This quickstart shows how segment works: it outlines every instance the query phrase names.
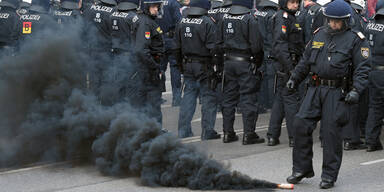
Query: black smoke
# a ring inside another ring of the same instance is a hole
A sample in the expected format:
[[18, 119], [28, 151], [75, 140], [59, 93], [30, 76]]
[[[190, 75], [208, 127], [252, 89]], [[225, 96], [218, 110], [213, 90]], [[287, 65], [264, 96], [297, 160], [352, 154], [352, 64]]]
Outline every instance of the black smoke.
[[[163, 133], [160, 126], [155, 119], [150, 118], [139, 110], [135, 108], [127, 101], [122, 101], [107, 105], [103, 105], [100, 101], [99, 94], [87, 87], [87, 74], [91, 69], [93, 60], [84, 53], [80, 33], [77, 29], [60, 33], [53, 33], [44, 36], [44, 41], [37, 39], [25, 41], [19, 53], [15, 57], [2, 56], [0, 66], [0, 144], [0, 168], [18, 166], [28, 163], [39, 162], [69, 160], [82, 156], [94, 161], [99, 170], [104, 174], [118, 176], [136, 176], [141, 178], [142, 184], [149, 186], [187, 187], [191, 189], [218, 189], [222, 190], [236, 189], [277, 188], [276, 184], [265, 181], [253, 179], [236, 171], [229, 171], [228, 167], [214, 160], [199, 152], [191, 146], [182, 144], [177, 138], [170, 133]], [[110, 97], [118, 93], [120, 89], [110, 79], [103, 82], [102, 87], [110, 92]], [[111, 65], [102, 70], [109, 71], [116, 71]]]

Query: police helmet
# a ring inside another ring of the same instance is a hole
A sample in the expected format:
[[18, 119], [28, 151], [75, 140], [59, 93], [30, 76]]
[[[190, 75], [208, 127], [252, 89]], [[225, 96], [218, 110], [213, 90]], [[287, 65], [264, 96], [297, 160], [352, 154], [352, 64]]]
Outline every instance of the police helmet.
[[221, 7], [223, 5], [224, 1], [222, 0], [210, 0], [211, 2], [211, 6], [212, 4], [211, 9], [215, 9]]
[[352, 8], [353, 8], [360, 11], [365, 10], [366, 5], [364, 0], [351, 0], [351, 4]]
[[265, 1], [261, 1], [258, 5], [258, 6], [263, 7], [278, 7], [279, 5], [279, 1], [277, 0], [263, 0]]
[[228, 12], [228, 13], [236, 15], [241, 14], [249, 13], [252, 8], [253, 4], [253, 0], [235, 0], [237, 1], [233, 1], [229, 11]]
[[317, 0], [316, 3], [322, 6], [323, 6], [331, 2], [331, 0]]
[[29, 9], [30, 11], [43, 12], [48, 12], [50, 7], [50, 2], [47, 0], [32, 0], [31, 5]]
[[335, 19], [348, 19], [351, 17], [351, 13], [352, 13], [351, 7], [349, 4], [342, 0], [335, 0], [327, 5], [324, 12], [323, 13], [325, 17]]
[[139, 0], [120, 0], [118, 1], [118, 5], [117, 9], [121, 11], [132, 10], [134, 10], [138, 8], [139, 6]]
[[79, 4], [80, 0], [61, 0], [61, 7], [65, 9], [75, 10], [76, 9], [80, 9], [80, 8]]
[[[288, 12], [293, 13], [295, 13], [299, 10], [292, 11], [294, 10], [289, 10], [287, 6], [289, 0], [278, 0], [280, 8]], [[298, 4], [300, 5], [301, 4], [301, 0], [298, 0]]]
[[223, 7], [228, 7], [232, 5], [232, 0], [224, 0], [224, 2], [222, 6]]
[[113, 5], [116, 6], [117, 4], [116, 0], [100, 0], [101, 2], [109, 5]]
[[210, 1], [208, 0], [191, 0], [190, 5], [189, 3], [190, 8], [188, 10], [188, 15], [203, 15], [207, 14], [209, 9], [210, 9], [211, 5]]
[[22, 0], [19, 5], [20, 8], [29, 8], [31, 5], [31, 0]]
[[1, 1], [0, 2], [0, 6], [9, 7], [14, 8], [12, 9], [17, 9], [19, 6], [19, 0], [3, 0]]
[[117, 4], [116, 0], [100, 0], [101, 2], [106, 4], [116, 6]]
[[384, 16], [384, 0], [378, 0], [376, 4], [375, 12], [376, 11], [374, 18], [375, 16], [375, 19], [377, 15], [379, 15]]
[[150, 15], [151, 15], [149, 11], [149, 6], [152, 4], [158, 4], [159, 6], [158, 14], [157, 17], [162, 17], [163, 13], [163, 9], [162, 9], [164, 1], [162, 0], [142, 0], [141, 3], [142, 1], [141, 9], [145, 14]]

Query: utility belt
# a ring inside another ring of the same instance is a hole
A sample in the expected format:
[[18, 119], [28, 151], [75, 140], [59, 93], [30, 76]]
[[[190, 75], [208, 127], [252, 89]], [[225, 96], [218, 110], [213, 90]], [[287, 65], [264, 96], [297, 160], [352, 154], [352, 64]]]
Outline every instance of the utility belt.
[[175, 31], [173, 30], [171, 30], [163, 34], [169, 38], [173, 38], [175, 35]]
[[326, 86], [334, 88], [338, 88], [343, 87], [348, 84], [347, 79], [348, 78], [342, 78], [334, 80], [325, 79], [320, 77], [316, 74], [311, 72], [311, 74], [310, 72], [311, 77], [309, 81], [309, 85], [312, 86], [318, 86], [323, 85], [321, 86]]
[[249, 62], [253, 59], [252, 58], [251, 56], [241, 56], [230, 54], [225, 54], [224, 57], [225, 60], [235, 61], [244, 62]]
[[378, 66], [376, 65], [372, 67], [373, 70], [384, 71], [384, 66]]
[[206, 57], [192, 56], [184, 56], [184, 63], [199, 63], [204, 64], [210, 61], [210, 57]]

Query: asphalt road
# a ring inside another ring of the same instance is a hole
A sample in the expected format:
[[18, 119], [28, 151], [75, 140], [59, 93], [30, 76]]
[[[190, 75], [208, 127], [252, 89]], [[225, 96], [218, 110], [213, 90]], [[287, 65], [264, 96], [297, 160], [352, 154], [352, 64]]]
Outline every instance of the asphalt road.
[[[156, 191], [191, 191], [184, 188], [153, 188], [142, 186], [137, 178], [132, 177], [126, 178], [120, 178], [103, 176], [93, 165], [80, 165], [69, 162], [60, 162], [49, 164], [34, 165], [19, 169], [10, 169], [0, 171], [0, 192], [46, 192], [50, 191], [63, 192], [99, 192], [106, 191], [110, 192], [143, 191], [147, 192]], [[292, 160], [291, 156], [292, 150], [288, 145], [287, 132], [285, 128], [283, 128], [280, 145], [272, 147], [262, 144], [242, 146], [240, 141], [234, 143], [224, 144], [219, 140], [203, 141], [199, 140], [201, 131], [200, 124], [200, 106], [198, 106], [192, 125], [195, 136], [182, 141], [187, 145], [193, 145], [202, 152], [210, 155], [215, 159], [229, 165], [231, 170], [237, 170], [254, 178], [263, 179], [278, 183], [286, 183], [285, 178], [291, 174]], [[359, 191], [380, 192], [384, 191], [384, 151], [368, 153], [363, 150], [357, 151], [344, 151], [343, 161], [338, 180], [334, 188], [327, 191]], [[314, 158], [313, 162], [315, 170], [315, 177], [303, 180], [301, 184], [295, 185], [294, 191], [325, 191], [319, 189], [318, 185], [320, 181], [322, 157], [322, 150], [319, 145], [318, 130], [315, 133]], [[164, 126], [172, 133], [176, 133], [178, 117], [178, 107], [170, 107], [171, 93], [167, 92], [162, 95], [167, 101], [163, 106]], [[260, 115], [257, 125], [257, 131], [259, 135], [265, 137], [270, 113]], [[235, 120], [235, 129], [241, 134], [242, 125], [240, 114]], [[222, 123], [221, 115], [219, 112], [216, 123], [216, 130], [221, 131]], [[170, 89], [170, 83], [167, 81], [167, 88]]]

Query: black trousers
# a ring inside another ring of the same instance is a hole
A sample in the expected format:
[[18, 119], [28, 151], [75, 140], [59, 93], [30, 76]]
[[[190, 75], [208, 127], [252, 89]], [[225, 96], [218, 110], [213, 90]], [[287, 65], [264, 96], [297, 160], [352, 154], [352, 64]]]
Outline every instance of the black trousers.
[[381, 146], [380, 136], [382, 129], [383, 122], [384, 116], [384, 82], [383, 78], [384, 74], [384, 71], [372, 71], [370, 74], [370, 84], [369, 88], [370, 100], [368, 117], [366, 127], [366, 141], [367, 145], [376, 146]]
[[293, 171], [298, 172], [305, 173], [313, 171], [312, 161], [313, 155], [313, 139], [312, 134], [319, 120], [322, 124], [321, 129], [323, 141], [323, 155], [322, 178], [336, 181], [342, 161], [342, 127], [348, 123], [349, 119], [350, 106], [343, 101], [341, 94], [341, 89], [337, 88], [332, 88], [324, 86], [319, 86], [317, 87], [309, 87], [302, 104], [297, 114], [294, 122], [295, 132], [295, 138], [294, 136], [295, 145], [293, 149]]
[[286, 88], [285, 83], [286, 85], [286, 80], [282, 78], [278, 78], [277, 92], [274, 98], [274, 102], [272, 108], [271, 116], [268, 129], [267, 136], [269, 138], [279, 138], [281, 133], [281, 128], [283, 119], [285, 118], [287, 126], [288, 134], [289, 138], [292, 139], [294, 135], [294, 128], [293, 126], [294, 118], [298, 110], [300, 102], [300, 97], [298, 91], [290, 91]]
[[233, 128], [235, 117], [235, 108], [239, 103], [239, 107], [241, 107], [243, 120], [244, 129], [244, 133], [250, 133], [255, 131], [256, 123], [258, 116], [258, 108], [257, 91], [259, 90], [261, 77], [259, 75], [255, 75], [251, 73], [249, 68], [251, 63], [247, 62], [243, 62], [227, 60], [224, 63], [225, 78], [224, 83], [224, 95], [222, 107], [223, 121], [223, 129], [224, 133], [233, 133], [235, 128]]

